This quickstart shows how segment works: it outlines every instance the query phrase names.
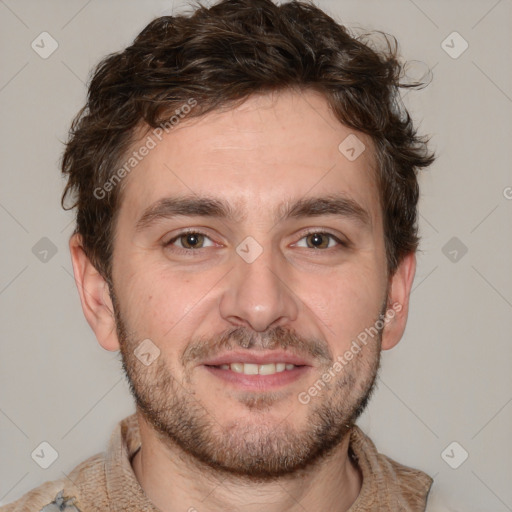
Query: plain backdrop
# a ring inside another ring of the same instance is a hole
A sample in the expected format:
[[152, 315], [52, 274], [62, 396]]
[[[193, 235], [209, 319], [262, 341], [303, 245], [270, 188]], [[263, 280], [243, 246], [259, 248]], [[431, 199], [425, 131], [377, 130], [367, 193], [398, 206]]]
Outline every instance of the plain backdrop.
[[[438, 159], [431, 169], [421, 174], [420, 233], [422, 237], [407, 329], [397, 348], [384, 353], [377, 392], [358, 423], [384, 454], [434, 476], [431, 509], [439, 500], [448, 505], [447, 511], [512, 511], [512, 340], [512, 174], [511, 170], [512, 118], [512, 4], [511, 0], [394, 1], [319, 0], [315, 3], [352, 29], [382, 30], [398, 37], [403, 58], [413, 61], [411, 71], [419, 76], [431, 67], [434, 79], [425, 90], [409, 93], [403, 98], [423, 133], [430, 134]], [[71, 120], [83, 104], [90, 70], [106, 54], [123, 49], [152, 18], [183, 9], [184, 2], [172, 1], [0, 0], [0, 116], [1, 165], [0, 216], [2, 243], [0, 274], [1, 347], [0, 362], [0, 504], [11, 502], [44, 481], [60, 478], [89, 456], [105, 450], [113, 427], [135, 409], [121, 367], [119, 354], [102, 350], [84, 319], [74, 281], [67, 243], [73, 228], [73, 214], [59, 208], [63, 186], [58, 164]], [[58, 452], [59, 457], [47, 470], [38, 466], [30, 455], [45, 440]], [[45, 59], [31, 46], [45, 36], [45, 52], [54, 44], [43, 32], [47, 32], [59, 47]]]

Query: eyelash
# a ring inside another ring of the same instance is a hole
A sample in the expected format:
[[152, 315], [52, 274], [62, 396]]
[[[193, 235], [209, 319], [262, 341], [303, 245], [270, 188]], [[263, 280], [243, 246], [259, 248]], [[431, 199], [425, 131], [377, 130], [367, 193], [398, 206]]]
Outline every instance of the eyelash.
[[[333, 239], [342, 247], [347, 248], [349, 247], [349, 243], [342, 240], [333, 234], [329, 232], [323, 231], [317, 229], [315, 230], [311, 230], [303, 234], [299, 240], [299, 241], [308, 236], [314, 234], [325, 235]], [[171, 239], [163, 244], [165, 248], [171, 247], [173, 243], [183, 236], [189, 234], [196, 234], [204, 236], [212, 240], [207, 234], [200, 230], [196, 229], [189, 229], [181, 232]], [[201, 249], [205, 249], [206, 248], [192, 249], [188, 249], [177, 247], [173, 247], [173, 250], [179, 253], [185, 254], [200, 253]], [[320, 249], [321, 250], [326, 251], [330, 249], [335, 249], [335, 247], [328, 247], [330, 248]], [[316, 251], [319, 249], [311, 248], [306, 248], [312, 250]]]

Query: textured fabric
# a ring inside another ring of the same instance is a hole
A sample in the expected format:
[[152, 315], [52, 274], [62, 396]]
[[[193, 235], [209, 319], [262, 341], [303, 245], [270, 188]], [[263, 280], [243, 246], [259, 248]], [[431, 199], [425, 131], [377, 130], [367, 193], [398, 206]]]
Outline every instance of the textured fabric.
[[[69, 474], [69, 478], [45, 483], [29, 492], [13, 503], [0, 507], [1, 512], [160, 512], [149, 500], [137, 480], [131, 466], [131, 460], [139, 448], [141, 443], [137, 419], [135, 413], [120, 422], [115, 428], [107, 451], [89, 458], [80, 464]], [[412, 512], [425, 511], [427, 497], [433, 481], [427, 474], [400, 464], [384, 455], [378, 453], [372, 441], [356, 426], [351, 430], [349, 450], [350, 454], [360, 467], [363, 477], [361, 492], [348, 512], [367, 512], [372, 511], [387, 512], [408, 511]]]

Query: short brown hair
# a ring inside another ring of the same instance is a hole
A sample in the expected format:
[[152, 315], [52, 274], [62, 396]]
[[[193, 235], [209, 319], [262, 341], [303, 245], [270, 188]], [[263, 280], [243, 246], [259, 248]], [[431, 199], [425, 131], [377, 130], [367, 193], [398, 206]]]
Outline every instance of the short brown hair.
[[[405, 254], [416, 251], [419, 240], [417, 229], [417, 205], [419, 194], [416, 171], [431, 164], [435, 156], [427, 150], [427, 139], [418, 136], [409, 115], [400, 100], [399, 88], [424, 86], [419, 82], [403, 84], [403, 65], [398, 62], [396, 39], [383, 33], [386, 48], [374, 49], [368, 36], [352, 36], [347, 29], [311, 3], [297, 0], [277, 6], [270, 0], [223, 0], [209, 8], [199, 5], [193, 14], [160, 17], [151, 22], [125, 50], [108, 56], [98, 64], [90, 83], [86, 104], [74, 119], [62, 161], [62, 173], [68, 178], [61, 204], [66, 209], [77, 208], [75, 233], [80, 234], [85, 252], [98, 271], [111, 283], [112, 245], [117, 214], [120, 203], [120, 187], [113, 187], [99, 199], [95, 191], [111, 179], [131, 144], [138, 127], [145, 126], [155, 128], [192, 98], [198, 103], [187, 116], [203, 115], [213, 110], [239, 104], [253, 94], [289, 88], [308, 89], [322, 93], [340, 122], [370, 136], [375, 146], [378, 185], [383, 216], [388, 271], [393, 274]], [[73, 196], [73, 205], [65, 207], [66, 196]]]

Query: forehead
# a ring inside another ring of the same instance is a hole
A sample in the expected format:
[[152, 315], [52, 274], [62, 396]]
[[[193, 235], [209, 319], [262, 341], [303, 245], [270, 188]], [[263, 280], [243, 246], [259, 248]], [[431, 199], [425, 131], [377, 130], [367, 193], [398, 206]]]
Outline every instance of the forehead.
[[277, 93], [253, 95], [236, 109], [215, 111], [199, 117], [184, 118], [170, 130], [159, 137], [150, 129], [134, 142], [127, 158], [145, 145], [151, 147], [124, 180], [121, 213], [134, 223], [142, 211], [165, 198], [187, 195], [222, 199], [232, 204], [241, 218], [245, 218], [257, 209], [259, 213], [268, 212], [274, 218], [287, 202], [309, 196], [317, 197], [339, 193], [351, 198], [369, 212], [373, 225], [381, 219], [372, 142], [370, 138], [343, 125], [335, 118], [324, 97], [313, 91], [298, 92], [282, 91]]

